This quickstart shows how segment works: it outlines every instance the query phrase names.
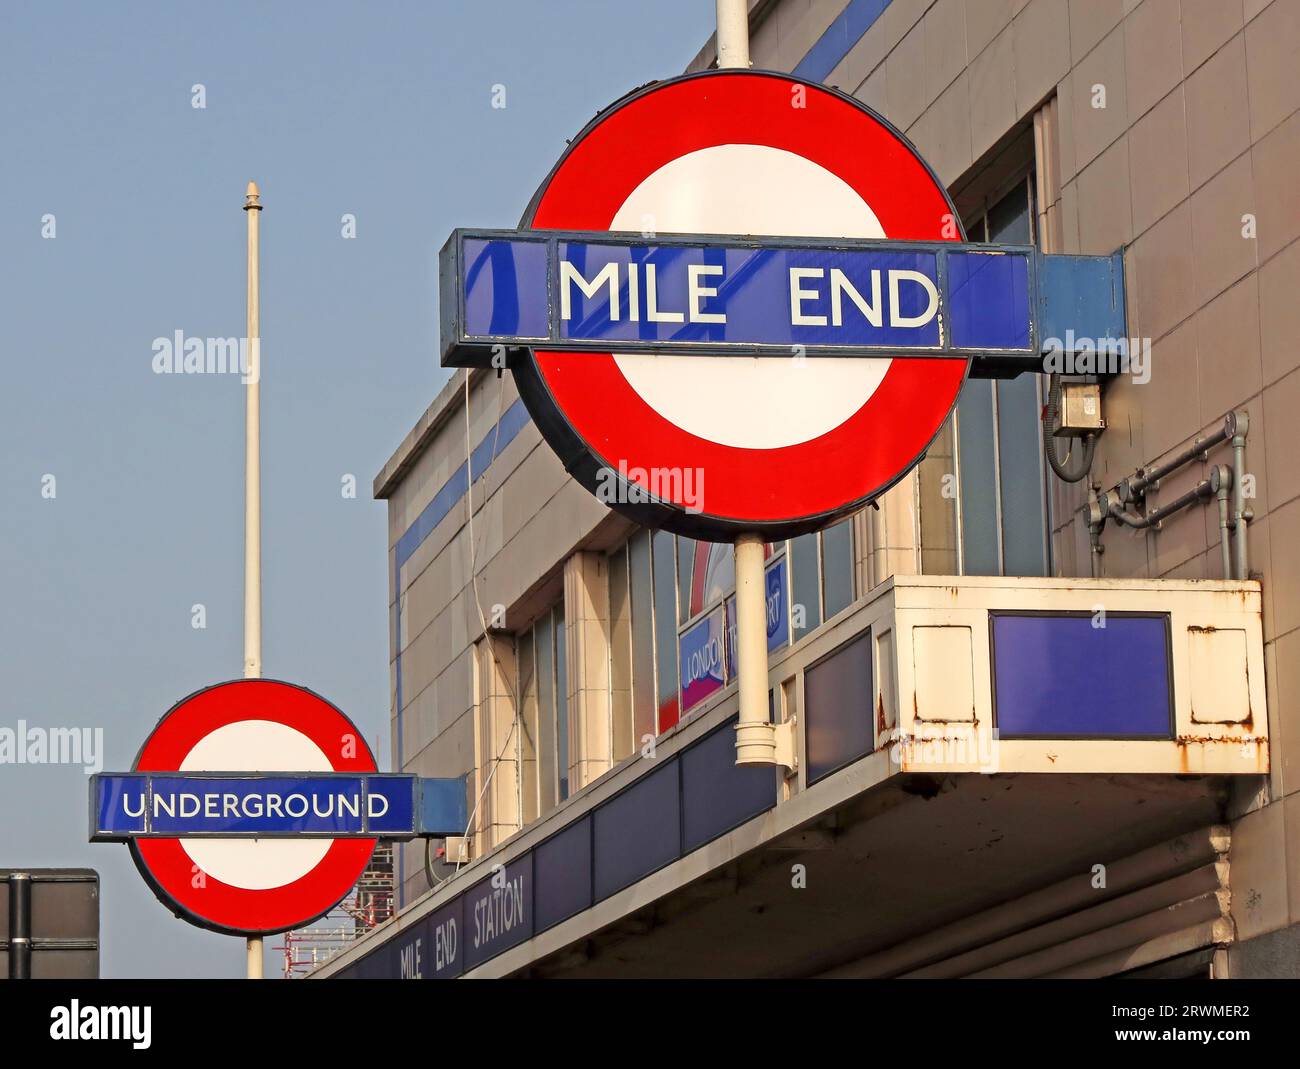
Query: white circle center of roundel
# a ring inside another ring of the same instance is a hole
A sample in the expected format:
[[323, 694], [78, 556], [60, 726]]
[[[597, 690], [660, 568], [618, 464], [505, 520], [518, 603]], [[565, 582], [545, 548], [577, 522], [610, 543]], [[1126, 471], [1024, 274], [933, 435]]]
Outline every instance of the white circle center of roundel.
[[[326, 755], [312, 739], [294, 728], [267, 720], [247, 720], [224, 725], [204, 737], [192, 748], [181, 763], [180, 771], [329, 772], [335, 770]], [[187, 853], [202, 871], [228, 885], [251, 890], [265, 890], [292, 883], [314, 869], [324, 857], [333, 841], [329, 839], [189, 839], [179, 840]]]
[[[856, 413], [878, 388], [892, 362], [887, 358], [815, 358], [796, 363], [790, 357], [714, 357], [659, 354], [614, 354], [618, 366], [631, 387], [663, 417], [689, 433], [720, 444], [750, 449], [779, 448], [814, 439], [836, 428]], [[886, 236], [872, 208], [841, 178], [807, 158], [774, 147], [746, 144], [728, 144], [697, 150], [670, 161], [647, 177], [626, 199], [610, 224], [610, 229], [649, 233], [784, 235], [804, 237], [882, 238]]]

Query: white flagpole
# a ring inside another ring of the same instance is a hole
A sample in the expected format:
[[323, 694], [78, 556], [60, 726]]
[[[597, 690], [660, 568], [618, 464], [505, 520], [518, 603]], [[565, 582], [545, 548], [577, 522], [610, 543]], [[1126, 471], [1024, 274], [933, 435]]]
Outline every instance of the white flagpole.
[[[244, 643], [244, 678], [261, 678], [261, 556], [260, 533], [260, 391], [259, 222], [262, 208], [256, 183], [249, 181], [243, 208], [247, 216], [247, 339], [245, 455], [246, 459], [245, 506]], [[262, 979], [264, 975], [262, 937], [249, 937], [246, 946], [247, 979]]]

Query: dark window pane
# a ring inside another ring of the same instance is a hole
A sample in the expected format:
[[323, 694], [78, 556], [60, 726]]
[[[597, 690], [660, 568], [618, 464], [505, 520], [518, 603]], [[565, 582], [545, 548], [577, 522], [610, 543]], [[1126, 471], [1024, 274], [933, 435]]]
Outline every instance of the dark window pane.
[[677, 550], [678, 598], [678, 624], [684, 623], [691, 616], [690, 595], [693, 578], [693, 564], [697, 542], [691, 539], [679, 536], [676, 540]]
[[595, 809], [593, 816], [593, 896], [598, 902], [680, 857], [681, 835], [679, 761], [670, 759], [636, 780], [626, 789]]
[[854, 596], [854, 577], [852, 539], [852, 522], [845, 520], [825, 530], [821, 533], [822, 543], [823, 600], [826, 618], [829, 618], [853, 602]]
[[1028, 185], [1027, 180], [1020, 183], [988, 211], [987, 222], [990, 242], [1006, 244], [1032, 244], [1032, 238]]
[[1041, 576], [1047, 574], [1045, 517], [1044, 512], [1044, 479], [1040, 458], [1041, 439], [1038, 376], [1025, 374], [1015, 379], [998, 381], [998, 434], [1001, 477], [1004, 575]]
[[969, 575], [995, 575], [999, 573], [992, 386], [989, 380], [969, 379], [963, 388], [958, 403], [958, 424], [963, 562], [963, 573]]
[[617, 761], [630, 755], [635, 750], [632, 710], [632, 625], [630, 592], [628, 582], [628, 554], [625, 546], [609, 557], [609, 582], [611, 655], [610, 674], [613, 759]]
[[569, 792], [569, 732], [567, 714], [567, 671], [565, 619], [563, 609], [556, 608], [554, 615], [555, 643], [556, 712], [558, 791], [559, 800], [567, 799]]
[[655, 709], [653, 604], [649, 532], [642, 531], [629, 540], [629, 564], [632, 599], [633, 685], [633, 705], [635, 734], [633, 745], [638, 748], [643, 736], [656, 734]]
[[791, 539], [789, 552], [791, 564], [792, 588], [791, 602], [793, 623], [793, 637], [795, 641], [820, 624], [822, 619], [819, 594], [818, 555], [817, 535], [811, 534]]
[[652, 543], [654, 578], [654, 620], [657, 678], [658, 731], [663, 732], [676, 723], [678, 716], [677, 625], [675, 560], [675, 549], [672, 535], [663, 531], [654, 532]]
[[873, 746], [871, 635], [868, 631], [807, 669], [804, 678], [806, 728], [805, 741], [808, 762], [807, 779], [812, 783], [871, 751]]
[[556, 715], [555, 702], [554, 639], [551, 615], [548, 611], [536, 622], [534, 629], [534, 643], [538, 688], [539, 752], [540, 756], [539, 781], [539, 808], [543, 814], [554, 808], [557, 802], [557, 742], [555, 734]]
[[522, 812], [523, 822], [528, 823], [538, 818], [538, 694], [534, 653], [534, 635], [531, 629], [519, 637], [518, 646], [519, 697], [520, 703], [519, 729], [521, 737], [519, 741]]

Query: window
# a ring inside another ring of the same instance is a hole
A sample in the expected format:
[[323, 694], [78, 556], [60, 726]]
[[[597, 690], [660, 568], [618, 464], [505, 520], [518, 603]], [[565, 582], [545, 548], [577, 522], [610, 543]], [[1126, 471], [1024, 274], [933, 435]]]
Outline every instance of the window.
[[632, 621], [628, 565], [629, 547], [624, 546], [611, 554], [609, 560], [610, 637], [610, 692], [612, 758], [616, 763], [636, 750], [636, 737], [633, 730]]
[[[633, 753], [644, 736], [666, 732], [688, 711], [734, 678], [735, 618], [734, 550], [730, 544], [702, 542], [661, 532], [638, 532], [610, 555], [610, 699], [614, 761], [619, 761]], [[822, 532], [765, 546], [768, 650], [777, 650], [851, 604], [855, 596], [852, 521], [844, 521]], [[802, 625], [792, 633], [792, 600], [794, 616]]]
[[[970, 379], [962, 389], [955, 416], [958, 472], [959, 570], [966, 575], [1047, 575], [1051, 568], [1047, 507], [1047, 484], [1039, 425], [1042, 402], [1039, 375], [1024, 374], [1009, 380]], [[965, 224], [969, 240], [1029, 245], [1035, 241], [1033, 175], [1022, 178]]]
[[826, 529], [819, 534], [822, 545], [822, 596], [824, 618], [831, 618], [854, 601], [854, 567], [852, 541], [852, 520], [845, 520]]
[[519, 635], [517, 646], [519, 681], [519, 734], [521, 813], [522, 822], [526, 824], [549, 811], [568, 795], [568, 745], [566, 656], [563, 606], [557, 606], [541, 615], [530, 628]]
[[845, 520], [820, 532], [801, 536], [790, 541], [793, 634], [796, 641], [850, 604], [855, 599], [854, 568], [852, 541], [852, 520]]
[[679, 719], [677, 656], [677, 605], [676, 552], [673, 535], [664, 531], [656, 531], [652, 536], [655, 657], [657, 669], [657, 726], [659, 734], [672, 727]]
[[651, 575], [650, 532], [642, 531], [635, 535], [628, 544], [631, 589], [632, 637], [632, 656], [631, 673], [633, 692], [632, 702], [634, 739], [639, 740], [647, 735], [652, 737], [656, 734], [654, 664], [654, 639], [652, 627], [653, 584]]
[[792, 590], [792, 622], [793, 636], [796, 641], [821, 624], [820, 581], [817, 548], [818, 535], [814, 533], [797, 537], [789, 542], [790, 551]]
[[539, 717], [538, 686], [534, 652], [534, 631], [530, 629], [519, 636], [517, 647], [517, 666], [519, 682], [519, 733], [521, 820], [526, 825], [539, 817], [538, 763], [539, 759]]

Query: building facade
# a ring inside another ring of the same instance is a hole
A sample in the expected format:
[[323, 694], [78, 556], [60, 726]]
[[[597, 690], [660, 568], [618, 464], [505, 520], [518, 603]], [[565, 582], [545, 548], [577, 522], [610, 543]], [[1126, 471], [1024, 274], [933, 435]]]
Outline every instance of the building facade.
[[[767, 546], [771, 715], [797, 725], [794, 769], [736, 768], [732, 548], [637, 528], [571, 481], [529, 418], [508, 374], [457, 371], [375, 480], [375, 497], [388, 501], [394, 770], [468, 779], [469, 843], [399, 848], [399, 916], [320, 971], [319, 975], [1300, 976], [1300, 483], [1300, 442], [1288, 404], [1299, 397], [1300, 202], [1290, 181], [1300, 157], [1300, 1], [1277, 0], [759, 0], [750, 4], [752, 64], [850, 92], [902, 130], [948, 186], [968, 240], [1036, 244], [1045, 252], [1123, 253], [1130, 351], [1123, 367], [1046, 368], [1056, 374], [968, 380], [952, 418], [921, 464], [873, 507], [821, 532]], [[1040, 418], [1063, 382], [1099, 382], [1104, 431], [1090, 439], [1043, 436]], [[1065, 673], [1041, 679], [1009, 653], [1013, 639]], [[711, 41], [689, 69], [714, 65]]]

